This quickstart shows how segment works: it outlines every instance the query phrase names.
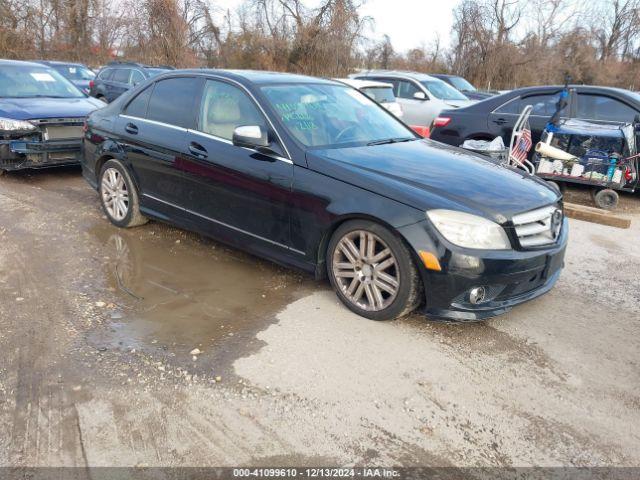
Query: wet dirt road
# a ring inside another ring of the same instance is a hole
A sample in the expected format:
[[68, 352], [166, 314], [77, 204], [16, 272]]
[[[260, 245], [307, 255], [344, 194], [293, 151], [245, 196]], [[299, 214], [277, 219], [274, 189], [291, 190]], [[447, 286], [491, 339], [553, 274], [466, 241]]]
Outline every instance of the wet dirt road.
[[475, 325], [436, 324], [416, 315], [396, 322], [375, 323], [355, 316], [340, 306], [327, 285], [178, 229], [155, 223], [124, 231], [111, 226], [101, 214], [96, 196], [75, 169], [4, 176], [0, 180], [0, 433], [0, 465], [56, 466], [371, 465], [487, 466], [640, 465], [640, 254], [637, 249], [640, 220], [636, 215], [630, 231], [573, 221], [566, 270], [556, 288], [549, 294], [496, 319]]

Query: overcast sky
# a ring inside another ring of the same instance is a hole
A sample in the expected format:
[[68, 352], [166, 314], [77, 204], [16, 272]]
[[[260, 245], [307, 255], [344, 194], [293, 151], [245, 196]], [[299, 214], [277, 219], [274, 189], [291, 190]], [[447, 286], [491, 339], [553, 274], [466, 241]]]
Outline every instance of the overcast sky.
[[[452, 10], [459, 0], [367, 0], [360, 12], [362, 16], [371, 16], [374, 21], [374, 30], [370, 35], [377, 39], [386, 34], [391, 37], [394, 47], [398, 51], [404, 51], [423, 43], [427, 45], [435, 39], [436, 35], [440, 35], [441, 45], [446, 47], [449, 43], [452, 23]], [[215, 4], [224, 9], [233, 8], [240, 4], [243, 0], [216, 0]], [[305, 5], [312, 6], [317, 4], [317, 0], [306, 0]]]

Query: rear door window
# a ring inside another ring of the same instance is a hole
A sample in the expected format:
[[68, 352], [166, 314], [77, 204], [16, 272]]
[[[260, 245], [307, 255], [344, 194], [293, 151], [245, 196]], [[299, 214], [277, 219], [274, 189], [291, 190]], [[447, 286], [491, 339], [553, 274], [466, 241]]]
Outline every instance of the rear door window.
[[520, 102], [521, 100], [518, 96], [502, 105], [495, 110], [496, 113], [507, 114], [520, 114]]
[[199, 98], [201, 82], [200, 78], [192, 77], [177, 77], [163, 80], [156, 82], [148, 104], [147, 115], [148, 119], [185, 128], [193, 128], [195, 124], [195, 101]]
[[[532, 107], [531, 115], [545, 116], [550, 117], [556, 112], [556, 105], [560, 97], [560, 92], [554, 94], [548, 94], [534, 95], [522, 98], [521, 103], [522, 108], [527, 105], [531, 105]], [[564, 114], [568, 113], [568, 105], [561, 113]]]
[[633, 122], [635, 117], [639, 112], [622, 102], [609, 96], [580, 93], [578, 96], [577, 117], [581, 119], [589, 119], [609, 121], [628, 122]]
[[113, 69], [105, 69], [100, 73], [99, 78], [102, 80], [109, 80], [112, 78], [114, 71]]
[[143, 82], [145, 79], [144, 75], [138, 70], [133, 70], [132, 72], [130, 81], [132, 85], [138, 85], [138, 84]]
[[130, 74], [131, 70], [129, 69], [115, 69], [115, 71], [112, 78], [112, 81], [120, 83], [128, 83], [129, 81]]
[[132, 100], [129, 103], [126, 107], [123, 113], [130, 116], [141, 118], [145, 118], [146, 116], [148, 103], [152, 93], [153, 89], [152, 87], [147, 87]]

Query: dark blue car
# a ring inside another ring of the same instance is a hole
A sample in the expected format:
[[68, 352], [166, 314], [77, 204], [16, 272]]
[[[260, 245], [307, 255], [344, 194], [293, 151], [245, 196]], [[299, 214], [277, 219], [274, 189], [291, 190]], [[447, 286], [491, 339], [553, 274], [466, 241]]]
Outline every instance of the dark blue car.
[[90, 82], [95, 79], [96, 74], [84, 64], [79, 63], [56, 61], [40, 61], [38, 62], [50, 66], [56, 70], [69, 80], [84, 93], [88, 95], [90, 91]]
[[90, 112], [104, 105], [101, 101], [88, 97], [63, 76], [53, 68], [37, 63], [4, 60], [0, 60], [0, 174], [5, 171], [27, 168], [37, 168], [78, 163], [83, 122]]
[[306, 270], [319, 278], [327, 276], [341, 301], [354, 312], [374, 320], [397, 318], [419, 307], [429, 316], [472, 321], [503, 313], [516, 304], [535, 298], [551, 289], [561, 273], [568, 233], [559, 192], [536, 177], [486, 161], [465, 151], [420, 138], [372, 99], [343, 83], [296, 75], [242, 71], [182, 70], [152, 78], [89, 116], [83, 142], [83, 175], [97, 189], [105, 213], [112, 223], [123, 228], [141, 225], [151, 217], [205, 234], [272, 260]]

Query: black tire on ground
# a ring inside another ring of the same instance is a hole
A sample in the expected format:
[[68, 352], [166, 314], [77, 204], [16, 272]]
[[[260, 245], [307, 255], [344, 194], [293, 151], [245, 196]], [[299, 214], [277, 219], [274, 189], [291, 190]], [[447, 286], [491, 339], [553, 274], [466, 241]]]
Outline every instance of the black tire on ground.
[[[136, 186], [132, 181], [129, 173], [124, 165], [119, 160], [113, 159], [109, 159], [102, 167], [98, 181], [98, 190], [103, 210], [111, 222], [118, 227], [127, 228], [142, 225], [148, 222], [148, 219], [141, 214], [139, 207], [139, 198]], [[103, 178], [108, 169], [116, 169], [122, 175], [128, 194], [128, 206], [126, 214], [123, 219], [119, 220], [113, 217], [108, 210], [105, 204], [103, 193]]]
[[[336, 230], [332, 236], [327, 249], [326, 259], [328, 275], [331, 284], [338, 297], [346, 307], [355, 313], [366, 318], [379, 321], [397, 319], [410, 313], [422, 302], [423, 296], [422, 283], [412, 257], [407, 247], [402, 240], [380, 224], [365, 220], [352, 220], [344, 223]], [[386, 308], [376, 311], [366, 310], [351, 302], [342, 291], [334, 274], [333, 263], [334, 253], [341, 239], [346, 235], [356, 231], [363, 231], [372, 233], [380, 238], [391, 251], [396, 260], [397, 269], [396, 274], [399, 279], [396, 297]]]
[[609, 189], [603, 189], [594, 194], [594, 199], [596, 206], [602, 209], [608, 210], [612, 210], [616, 208], [618, 204], [619, 200], [619, 196], [615, 190]]
[[5, 170], [1, 169], [0, 170], [0, 176], [3, 176], [5, 174]]

